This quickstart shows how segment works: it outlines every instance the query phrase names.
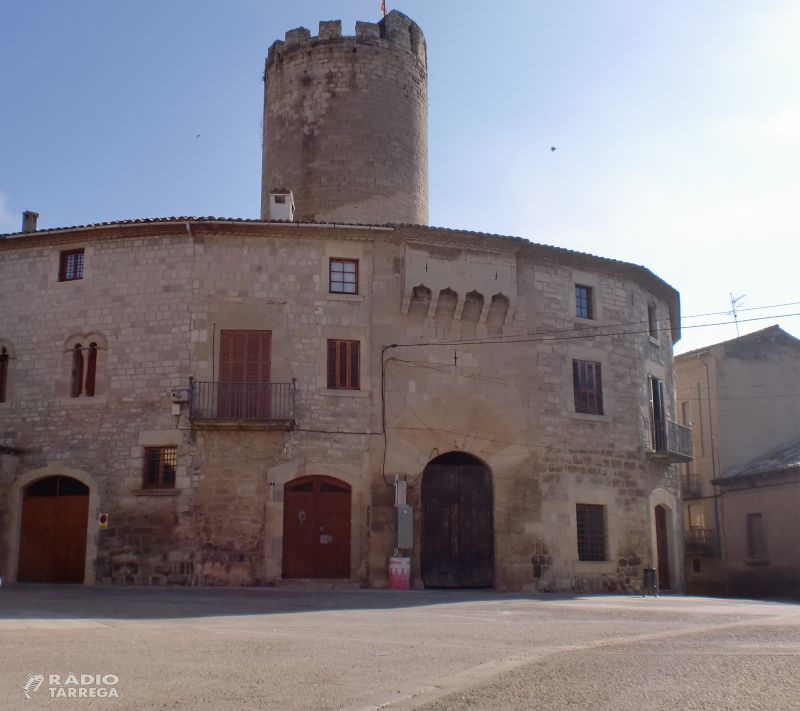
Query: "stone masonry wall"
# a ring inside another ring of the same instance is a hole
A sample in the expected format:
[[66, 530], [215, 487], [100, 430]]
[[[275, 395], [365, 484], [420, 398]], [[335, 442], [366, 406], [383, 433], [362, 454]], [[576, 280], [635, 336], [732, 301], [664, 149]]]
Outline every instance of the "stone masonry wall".
[[418, 26], [402, 14], [393, 10], [378, 24], [358, 23], [356, 37], [341, 37], [341, 22], [320, 23], [320, 34], [314, 38], [304, 27], [293, 30], [270, 48], [266, 64], [265, 81], [262, 199], [262, 219], [269, 219], [269, 191], [292, 189], [299, 220], [372, 224], [395, 223], [428, 223], [427, 72], [425, 40]]

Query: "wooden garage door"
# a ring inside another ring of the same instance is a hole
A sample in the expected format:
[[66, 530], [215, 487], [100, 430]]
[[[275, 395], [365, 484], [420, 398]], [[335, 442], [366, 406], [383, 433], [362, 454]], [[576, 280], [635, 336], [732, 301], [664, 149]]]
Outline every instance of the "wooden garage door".
[[349, 578], [350, 569], [351, 489], [345, 482], [330, 477], [319, 476], [301, 478], [287, 483], [284, 488], [283, 567], [283, 578]]
[[422, 546], [421, 567], [423, 581], [426, 587], [489, 587], [493, 585], [493, 507], [490, 475], [486, 467], [468, 455], [456, 453], [438, 458], [426, 467], [422, 481]]
[[19, 553], [18, 580], [22, 582], [81, 583], [84, 579], [89, 500], [89, 490], [83, 483], [71, 478], [58, 476], [39, 480], [25, 490], [22, 509]]

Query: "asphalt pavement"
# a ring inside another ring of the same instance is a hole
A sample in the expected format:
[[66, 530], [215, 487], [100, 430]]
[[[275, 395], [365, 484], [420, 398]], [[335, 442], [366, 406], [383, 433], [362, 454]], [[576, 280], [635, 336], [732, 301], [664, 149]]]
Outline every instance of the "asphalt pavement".
[[0, 588], [0, 709], [348, 709], [586, 709], [614, 711], [664, 709], [800, 709], [800, 604], [686, 597], [516, 595], [479, 591], [325, 591], [278, 589], [157, 588], [17, 585]]

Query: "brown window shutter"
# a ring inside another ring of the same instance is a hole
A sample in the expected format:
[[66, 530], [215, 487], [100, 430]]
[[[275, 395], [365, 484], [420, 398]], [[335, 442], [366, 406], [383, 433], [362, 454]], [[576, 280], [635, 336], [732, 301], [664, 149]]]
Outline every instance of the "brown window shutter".
[[82, 349], [80, 344], [76, 344], [73, 351], [72, 383], [71, 390], [71, 397], [79, 397], [82, 391], [83, 373], [83, 358]]
[[97, 361], [97, 344], [93, 342], [90, 345], [88, 358], [87, 369], [85, 384], [85, 391], [87, 396], [92, 397], [95, 395], [95, 385]]
[[333, 340], [328, 340], [327, 369], [327, 385], [328, 389], [335, 389], [337, 386], [337, 380], [336, 376], [337, 372], [337, 341]]
[[350, 375], [350, 388], [356, 390], [360, 390], [360, 343], [354, 340], [351, 344]]

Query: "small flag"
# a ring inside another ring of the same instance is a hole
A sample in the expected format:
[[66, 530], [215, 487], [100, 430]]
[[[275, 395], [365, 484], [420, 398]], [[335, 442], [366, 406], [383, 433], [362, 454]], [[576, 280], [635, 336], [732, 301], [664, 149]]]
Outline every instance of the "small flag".
[[381, 0], [381, 10], [384, 17], [385, 17], [387, 13], [386, 8], [386, 4], [385, 0]]

